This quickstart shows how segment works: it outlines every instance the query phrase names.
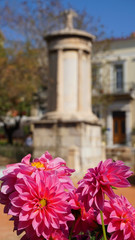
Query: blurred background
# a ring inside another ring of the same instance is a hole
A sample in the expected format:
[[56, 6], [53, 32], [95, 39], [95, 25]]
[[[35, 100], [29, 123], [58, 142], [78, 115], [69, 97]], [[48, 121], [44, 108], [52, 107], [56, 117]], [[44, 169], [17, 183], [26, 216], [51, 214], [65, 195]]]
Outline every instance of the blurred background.
[[[49, 71], [48, 48], [44, 37], [49, 33], [60, 30], [65, 28], [66, 20], [63, 13], [68, 9], [72, 9], [79, 15], [73, 19], [74, 28], [85, 31], [96, 36], [93, 44], [91, 60], [92, 67], [91, 73], [92, 77], [90, 90], [92, 98], [92, 112], [97, 116], [101, 129], [101, 141], [105, 151], [105, 156], [114, 160], [123, 160], [135, 173], [135, 16], [134, 12], [135, 8], [135, 4], [134, 0], [109, 0], [54, 0], [30, 0], [26, 1], [22, 0], [1, 0], [0, 3], [0, 175], [7, 164], [18, 162], [28, 153], [31, 153], [34, 158], [35, 147], [33, 138], [34, 134], [34, 123], [40, 121], [44, 117], [47, 112], [48, 106], [48, 91]], [[8, 223], [9, 231], [7, 231], [7, 217], [3, 215], [1, 206], [0, 226], [2, 235], [0, 237], [1, 240], [10, 240], [15, 239], [15, 234], [11, 235], [12, 227], [12, 223]], [[134, 178], [130, 180], [133, 185], [131, 189], [126, 191], [122, 192], [133, 204], [135, 199]]]

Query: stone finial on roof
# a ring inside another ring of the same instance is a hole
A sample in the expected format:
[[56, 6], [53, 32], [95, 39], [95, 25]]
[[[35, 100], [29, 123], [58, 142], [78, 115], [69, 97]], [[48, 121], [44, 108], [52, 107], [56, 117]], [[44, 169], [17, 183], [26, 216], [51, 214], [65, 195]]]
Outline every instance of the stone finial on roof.
[[73, 18], [76, 17], [77, 17], [77, 13], [71, 9], [70, 10], [66, 10], [65, 9], [64, 14], [66, 18], [66, 28], [71, 29], [73, 28]]

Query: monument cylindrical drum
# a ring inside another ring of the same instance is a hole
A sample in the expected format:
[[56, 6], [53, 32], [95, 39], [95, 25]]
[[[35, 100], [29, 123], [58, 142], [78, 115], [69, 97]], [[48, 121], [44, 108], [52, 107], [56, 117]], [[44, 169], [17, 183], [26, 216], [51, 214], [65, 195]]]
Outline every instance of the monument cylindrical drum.
[[91, 109], [91, 55], [92, 43], [94, 36], [86, 32], [72, 28], [71, 18], [73, 14], [69, 12], [70, 18], [67, 17], [67, 24], [65, 29], [48, 34], [45, 38], [47, 42], [48, 49], [49, 63], [49, 69], [48, 92], [48, 108], [46, 118], [64, 118], [68, 119], [72, 118], [83, 119], [96, 119]]

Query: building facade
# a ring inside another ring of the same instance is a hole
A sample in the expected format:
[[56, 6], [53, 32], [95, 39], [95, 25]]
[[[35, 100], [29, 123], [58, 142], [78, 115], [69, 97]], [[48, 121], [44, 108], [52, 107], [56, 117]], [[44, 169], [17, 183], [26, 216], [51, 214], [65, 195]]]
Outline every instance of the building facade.
[[113, 39], [108, 41], [99, 42], [95, 43], [95, 51], [93, 55], [93, 110], [95, 114], [99, 117], [102, 123], [106, 137], [106, 143], [108, 147], [115, 146], [133, 146], [135, 143], [133, 140], [133, 135], [135, 131], [135, 34], [133, 33], [130, 37], [126, 38], [117, 39]]

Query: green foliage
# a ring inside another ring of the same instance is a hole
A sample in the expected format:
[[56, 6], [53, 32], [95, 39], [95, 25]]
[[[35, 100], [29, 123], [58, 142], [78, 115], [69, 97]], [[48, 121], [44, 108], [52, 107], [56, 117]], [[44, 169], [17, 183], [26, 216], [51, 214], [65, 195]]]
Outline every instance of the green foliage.
[[4, 144], [6, 145], [0, 145], [0, 156], [6, 157], [9, 158], [12, 163], [14, 162], [21, 161], [21, 160], [24, 156], [24, 151], [26, 155], [30, 153], [33, 154], [33, 149], [32, 147], [28, 147], [16, 145], [10, 145]]
[[[33, 95], [37, 90], [41, 82], [38, 73], [39, 68], [37, 60], [37, 52], [33, 50], [28, 49], [24, 49], [24, 50], [17, 52], [17, 54], [16, 55], [12, 54], [12, 59], [11, 56], [11, 52], [10, 50], [10, 55], [9, 57], [8, 53], [4, 55], [0, 55], [0, 115], [3, 116], [7, 114], [10, 110], [10, 114], [14, 116], [16, 110], [19, 115], [23, 114], [25, 111], [27, 115], [30, 111], [29, 107], [32, 102], [32, 97]], [[3, 52], [6, 51], [3, 46]], [[14, 52], [13, 48], [12, 51]]]

